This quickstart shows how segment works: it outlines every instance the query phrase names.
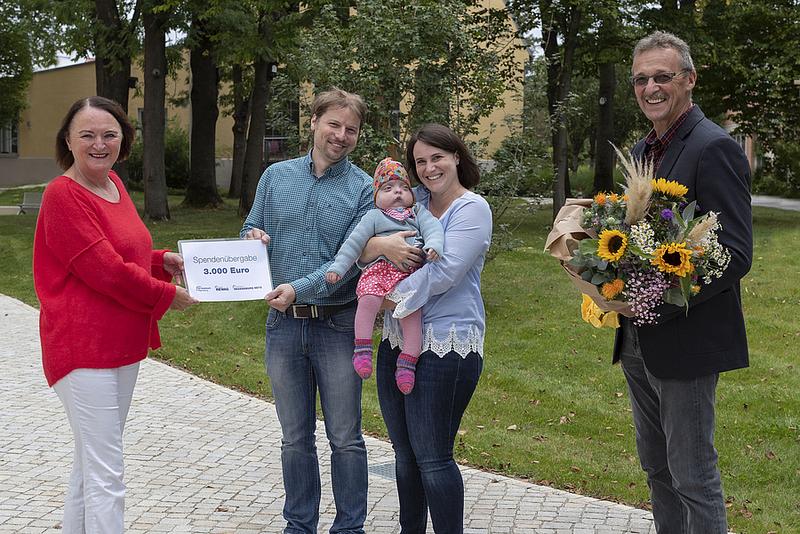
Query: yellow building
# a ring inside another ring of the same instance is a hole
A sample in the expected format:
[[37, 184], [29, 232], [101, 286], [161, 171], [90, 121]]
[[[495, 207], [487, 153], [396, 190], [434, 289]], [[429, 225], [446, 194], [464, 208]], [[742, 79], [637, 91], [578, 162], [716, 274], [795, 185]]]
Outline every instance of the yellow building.
[[[96, 94], [95, 66], [93, 59], [82, 63], [35, 72], [28, 91], [27, 107], [22, 113], [15, 130], [7, 126], [1, 139], [7, 139], [5, 143], [0, 143], [0, 188], [24, 184], [45, 183], [61, 172], [54, 160], [56, 134], [60, 127], [60, 122], [71, 105], [78, 99]], [[217, 155], [222, 167], [232, 150], [232, 118], [220, 116], [216, 130]], [[139, 90], [131, 90], [129, 102], [129, 116], [140, 123], [144, 104], [140, 81], [143, 77], [137, 65], [133, 65], [131, 76], [139, 80]], [[177, 98], [189, 91], [188, 72], [184, 70], [167, 80], [166, 96], [168, 103], [171, 98]], [[178, 107], [167, 105], [168, 119], [174, 119], [188, 131], [191, 126], [191, 107]]]

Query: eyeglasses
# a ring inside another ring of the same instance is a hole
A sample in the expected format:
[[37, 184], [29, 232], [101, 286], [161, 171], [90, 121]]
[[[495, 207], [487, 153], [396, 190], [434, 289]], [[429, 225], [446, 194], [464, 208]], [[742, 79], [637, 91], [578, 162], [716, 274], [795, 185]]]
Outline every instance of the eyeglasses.
[[630, 78], [630, 83], [636, 87], [644, 87], [648, 85], [650, 79], [652, 78], [655, 84], [663, 85], [672, 82], [674, 78], [690, 72], [692, 72], [688, 69], [684, 69], [678, 72], [664, 72], [656, 74], [652, 76], [643, 76], [645, 75], [634, 76]]

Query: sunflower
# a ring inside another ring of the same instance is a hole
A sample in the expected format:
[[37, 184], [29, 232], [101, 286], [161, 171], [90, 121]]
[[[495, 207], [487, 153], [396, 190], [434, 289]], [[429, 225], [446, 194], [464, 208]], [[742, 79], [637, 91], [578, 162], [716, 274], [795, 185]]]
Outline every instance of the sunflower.
[[667, 196], [675, 198], [683, 198], [688, 192], [688, 188], [676, 181], [671, 180], [667, 180], [663, 178], [659, 178], [657, 179], [651, 179], [651, 183], [653, 187], [653, 192], [661, 193]]
[[625, 285], [623, 280], [617, 278], [610, 282], [604, 283], [601, 287], [600, 291], [604, 298], [611, 300], [621, 293]]
[[598, 248], [597, 253], [599, 257], [607, 261], [618, 261], [624, 254], [627, 248], [628, 236], [624, 233], [618, 230], [603, 230], [599, 236]]
[[669, 243], [659, 246], [653, 253], [654, 257], [650, 262], [662, 272], [671, 273], [675, 274], [680, 277], [684, 277], [695, 269], [691, 261], [693, 250], [686, 248], [686, 242], [683, 243]]

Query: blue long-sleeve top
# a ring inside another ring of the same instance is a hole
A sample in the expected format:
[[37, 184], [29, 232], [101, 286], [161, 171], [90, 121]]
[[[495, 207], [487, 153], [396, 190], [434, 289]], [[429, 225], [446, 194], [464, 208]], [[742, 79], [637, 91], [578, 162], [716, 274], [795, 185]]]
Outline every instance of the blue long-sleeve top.
[[353, 266], [336, 284], [328, 284], [324, 276], [336, 253], [361, 218], [373, 205], [372, 178], [346, 158], [331, 166], [320, 178], [314, 175], [311, 153], [302, 157], [276, 163], [268, 167], [260, 178], [252, 208], [240, 232], [242, 238], [252, 227], [265, 231], [271, 238], [268, 248], [270, 268], [274, 284], [290, 283], [296, 293], [296, 304], [334, 305], [347, 303], [355, 299], [358, 268]]
[[[376, 236], [385, 236], [401, 231], [413, 230], [417, 232], [417, 236], [408, 237], [405, 241], [414, 246], [418, 237], [422, 237], [423, 249], [434, 249], [439, 256], [443, 255], [444, 234], [441, 224], [426, 208], [417, 203], [413, 208], [414, 216], [401, 221], [390, 216], [381, 209], [375, 208], [369, 211], [355, 227], [337, 254], [334, 262], [327, 270], [342, 275], [357, 261], [370, 238]], [[365, 268], [380, 260], [389, 260], [382, 256], [361, 268]]]
[[[441, 357], [453, 350], [462, 356], [474, 351], [482, 356], [485, 327], [485, 312], [480, 290], [481, 274], [492, 235], [492, 215], [488, 203], [479, 195], [469, 191], [454, 201], [440, 219], [445, 235], [444, 253], [438, 261], [427, 263], [398, 284], [387, 298], [397, 303], [394, 313], [385, 313], [383, 335], [395, 348], [401, 345], [402, 334], [397, 319], [404, 317], [421, 308], [424, 334], [422, 351], [430, 350]], [[430, 199], [429, 192], [421, 186], [414, 191], [418, 202], [427, 207]]]

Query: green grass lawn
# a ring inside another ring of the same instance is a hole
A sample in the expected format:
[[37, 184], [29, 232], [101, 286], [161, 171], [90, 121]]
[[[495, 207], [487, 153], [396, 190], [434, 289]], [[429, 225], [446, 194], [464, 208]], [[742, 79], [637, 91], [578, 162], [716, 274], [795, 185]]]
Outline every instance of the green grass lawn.
[[[554, 260], [541, 251], [550, 220], [549, 207], [524, 218], [516, 233], [525, 245], [502, 255], [486, 266], [483, 279], [488, 324], [484, 373], [459, 431], [455, 456], [463, 463], [563, 489], [647, 508], [648, 494], [645, 477], [638, 464], [629, 404], [622, 371], [610, 363], [613, 332], [591, 328], [580, 320], [579, 297]], [[742, 284], [752, 364], [749, 369], [723, 374], [718, 389], [717, 441], [731, 529], [739, 533], [800, 532], [800, 368], [800, 322], [792, 310], [800, 309], [800, 257], [800, 213], [755, 208], [755, 250], [753, 268]], [[158, 358], [216, 382], [268, 399], [271, 393], [263, 365], [265, 305], [259, 302], [202, 304], [182, 313], [169, 313], [161, 323], [164, 347], [155, 354]], [[0, 291], [36, 306], [30, 270], [34, 216], [0, 216]], [[232, 204], [215, 211], [186, 209], [173, 197], [172, 222], [149, 224], [157, 247], [175, 247], [178, 239], [236, 236], [241, 223]], [[373, 379], [365, 382], [364, 425], [369, 434], [385, 436]]]

